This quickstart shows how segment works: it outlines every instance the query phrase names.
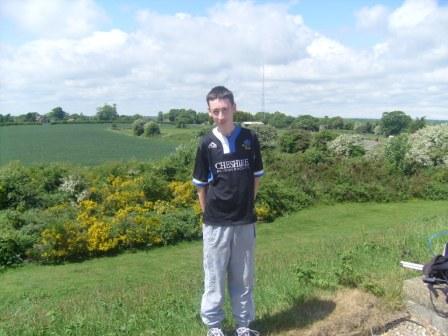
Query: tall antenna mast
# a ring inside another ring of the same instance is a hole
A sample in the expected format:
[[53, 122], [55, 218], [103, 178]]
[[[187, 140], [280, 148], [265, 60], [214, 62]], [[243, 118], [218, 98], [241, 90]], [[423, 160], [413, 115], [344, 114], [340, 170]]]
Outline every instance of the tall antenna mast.
[[[262, 108], [261, 112], [265, 113], [265, 66], [263, 61], [262, 68], [262, 103]], [[263, 115], [264, 117], [264, 114]]]

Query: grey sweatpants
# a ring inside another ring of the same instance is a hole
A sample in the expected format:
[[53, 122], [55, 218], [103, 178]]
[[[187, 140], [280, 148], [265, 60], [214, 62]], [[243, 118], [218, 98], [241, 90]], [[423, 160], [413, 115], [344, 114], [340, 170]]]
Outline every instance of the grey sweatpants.
[[255, 224], [233, 226], [221, 226], [203, 225], [203, 237], [204, 291], [201, 304], [201, 316], [204, 323], [210, 328], [219, 326], [224, 318], [224, 312], [223, 307], [225, 291], [225, 284], [227, 280], [234, 318], [238, 327], [248, 327], [250, 322], [255, 319], [255, 309], [253, 299], [254, 271], [255, 229]]

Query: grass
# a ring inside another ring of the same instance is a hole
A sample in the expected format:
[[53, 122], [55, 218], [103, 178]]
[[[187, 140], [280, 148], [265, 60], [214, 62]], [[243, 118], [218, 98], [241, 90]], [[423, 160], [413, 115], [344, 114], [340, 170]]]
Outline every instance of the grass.
[[110, 124], [76, 124], [74, 125], [37, 125], [0, 127], [0, 165], [16, 160], [20, 161], [25, 164], [32, 164], [52, 162], [66, 162], [84, 165], [93, 165], [113, 161], [144, 160], [156, 160], [173, 151], [180, 142], [175, 139], [168, 139], [160, 137], [150, 138], [127, 136], [119, 132], [112, 131]]
[[[161, 133], [160, 137], [164, 140], [175, 143], [180, 144], [190, 141], [195, 138], [200, 128], [204, 126], [195, 124], [189, 125], [185, 128], [178, 128], [172, 124], [162, 124], [160, 128], [161, 129]], [[120, 124], [118, 127], [117, 132], [130, 136], [133, 136], [132, 124], [126, 125], [128, 124]]]
[[[445, 229], [448, 218], [448, 201], [411, 201], [404, 203], [376, 204], [345, 204], [313, 207], [280, 219], [272, 223], [259, 225], [257, 233], [257, 281], [256, 298], [258, 318], [254, 325], [265, 335], [283, 335], [293, 329], [301, 330], [330, 314], [333, 306], [331, 300], [323, 299], [321, 295], [341, 288], [341, 280], [355, 280], [357, 286], [377, 293], [392, 310], [400, 306], [402, 280], [417, 274], [398, 268], [399, 260], [425, 262], [430, 258], [425, 246], [425, 239], [434, 232]], [[0, 274], [0, 335], [199, 335], [206, 334], [197, 314], [202, 290], [201, 241], [167, 247], [55, 266], [27, 265]], [[227, 319], [225, 326], [229, 331], [232, 325], [230, 310], [226, 302]]]

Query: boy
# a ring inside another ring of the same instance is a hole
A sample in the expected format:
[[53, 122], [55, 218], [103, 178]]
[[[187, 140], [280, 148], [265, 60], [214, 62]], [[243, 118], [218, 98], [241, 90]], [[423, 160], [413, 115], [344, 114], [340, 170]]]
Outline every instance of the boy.
[[259, 185], [259, 178], [264, 174], [258, 139], [254, 132], [234, 125], [233, 118], [236, 108], [232, 92], [222, 86], [216, 86], [207, 95], [208, 112], [216, 126], [212, 131], [201, 139], [197, 152], [192, 182], [198, 187], [198, 195], [204, 219], [203, 231], [204, 291], [201, 304], [201, 318], [208, 328], [207, 336], [224, 336], [221, 325], [224, 315], [223, 307], [226, 278], [231, 299], [233, 315], [237, 325], [235, 336], [247, 336], [260, 335], [257, 331], [249, 329], [249, 323], [255, 319], [255, 309], [253, 299], [255, 233], [254, 201]]

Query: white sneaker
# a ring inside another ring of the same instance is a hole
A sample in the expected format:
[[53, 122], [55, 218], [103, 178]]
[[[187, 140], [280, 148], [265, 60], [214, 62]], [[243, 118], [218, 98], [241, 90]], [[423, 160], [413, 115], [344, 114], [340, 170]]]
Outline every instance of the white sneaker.
[[219, 328], [212, 328], [208, 330], [207, 335], [208, 336], [224, 336], [224, 335], [223, 331]]
[[235, 330], [235, 336], [259, 336], [260, 334], [258, 331], [252, 330], [246, 327], [241, 327]]

